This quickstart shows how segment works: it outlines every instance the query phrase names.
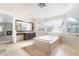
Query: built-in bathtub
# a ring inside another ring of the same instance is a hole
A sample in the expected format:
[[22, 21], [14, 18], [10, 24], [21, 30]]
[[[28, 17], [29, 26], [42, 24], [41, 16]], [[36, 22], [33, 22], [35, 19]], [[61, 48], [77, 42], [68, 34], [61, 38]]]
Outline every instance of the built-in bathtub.
[[61, 40], [60, 37], [56, 36], [44, 35], [45, 36], [41, 36], [34, 38], [34, 45], [37, 46], [38, 49], [41, 49], [45, 51], [51, 53], [49, 52], [53, 51], [54, 48], [59, 44]]

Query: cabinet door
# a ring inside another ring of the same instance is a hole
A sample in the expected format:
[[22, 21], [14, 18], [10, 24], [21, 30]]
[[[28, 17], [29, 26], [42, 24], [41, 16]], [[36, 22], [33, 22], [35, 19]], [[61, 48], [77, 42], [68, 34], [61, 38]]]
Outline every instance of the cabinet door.
[[28, 40], [29, 38], [29, 33], [24, 33], [24, 40]]
[[32, 39], [34, 38], [36, 34], [34, 33], [29, 33], [29, 38]]
[[36, 33], [33, 33], [33, 37], [36, 37]]
[[33, 33], [29, 33], [29, 39], [33, 39]]

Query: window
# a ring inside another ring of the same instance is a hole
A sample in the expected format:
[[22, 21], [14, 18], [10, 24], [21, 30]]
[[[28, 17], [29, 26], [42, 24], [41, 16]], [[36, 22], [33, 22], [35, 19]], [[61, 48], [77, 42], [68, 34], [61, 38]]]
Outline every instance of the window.
[[51, 32], [55, 32], [62, 33], [63, 31], [64, 21], [61, 19], [57, 20], [47, 20], [43, 21], [38, 24], [39, 26], [38, 27], [38, 31], [42, 31]]
[[76, 18], [70, 17], [69, 17], [67, 21], [67, 32], [74, 33], [79, 33], [79, 22]]
[[38, 31], [45, 31], [45, 27], [43, 22], [38, 22]]
[[64, 22], [61, 20], [50, 20], [52, 21], [47, 21], [46, 24], [46, 28], [47, 32], [55, 32], [62, 33], [63, 31]]

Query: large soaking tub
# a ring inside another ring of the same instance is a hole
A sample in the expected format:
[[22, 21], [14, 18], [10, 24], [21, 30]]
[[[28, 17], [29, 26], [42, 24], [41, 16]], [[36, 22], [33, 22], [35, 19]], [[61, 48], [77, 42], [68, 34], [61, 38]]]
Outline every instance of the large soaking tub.
[[56, 36], [46, 35], [42, 35], [44, 36], [39, 36], [35, 38], [34, 39], [34, 45], [40, 50], [42, 50], [50, 53], [51, 52], [52, 52], [55, 47], [59, 44], [61, 40], [60, 37]]

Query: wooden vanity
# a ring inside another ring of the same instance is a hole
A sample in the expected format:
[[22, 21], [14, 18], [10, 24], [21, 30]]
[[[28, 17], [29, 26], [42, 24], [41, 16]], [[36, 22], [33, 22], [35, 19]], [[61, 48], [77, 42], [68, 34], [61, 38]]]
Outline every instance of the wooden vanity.
[[24, 33], [24, 40], [26, 40], [33, 39], [36, 35], [36, 33], [34, 32], [30, 32], [28, 33]]
[[20, 32], [18, 33], [17, 34], [17, 41], [26, 40], [33, 39], [36, 35], [36, 33], [34, 32], [26, 32], [22, 33], [24, 32]]

